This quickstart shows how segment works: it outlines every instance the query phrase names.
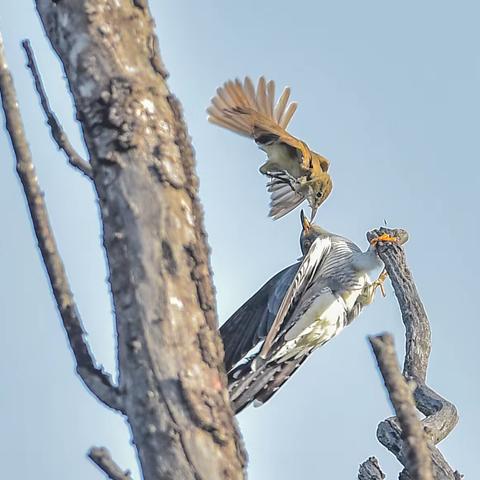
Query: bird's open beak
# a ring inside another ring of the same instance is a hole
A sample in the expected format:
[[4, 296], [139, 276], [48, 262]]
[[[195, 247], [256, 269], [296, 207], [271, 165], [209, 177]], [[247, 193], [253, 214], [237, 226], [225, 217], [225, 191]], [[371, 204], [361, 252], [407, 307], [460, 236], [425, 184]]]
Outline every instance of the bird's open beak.
[[302, 226], [304, 233], [305, 233], [310, 229], [311, 225], [311, 223], [305, 215], [302, 208], [301, 213], [302, 214], [300, 214]]
[[317, 211], [317, 207], [312, 207], [311, 211], [310, 222], [314, 222], [313, 221], [316, 215]]

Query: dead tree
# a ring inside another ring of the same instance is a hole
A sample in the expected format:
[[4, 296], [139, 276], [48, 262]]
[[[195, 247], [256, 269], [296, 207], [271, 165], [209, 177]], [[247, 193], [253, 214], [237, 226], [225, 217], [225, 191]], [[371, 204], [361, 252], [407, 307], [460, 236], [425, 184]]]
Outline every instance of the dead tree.
[[[223, 366], [223, 348], [217, 332], [216, 308], [201, 207], [197, 195], [198, 183], [194, 168], [194, 157], [179, 103], [170, 92], [166, 83], [167, 74], [160, 58], [153, 20], [146, 1], [113, 1], [37, 0], [36, 6], [45, 31], [64, 68], [89, 155], [88, 163], [75, 152], [51, 113], [45, 95], [41, 96], [54, 139], [65, 152], [71, 163], [92, 181], [98, 198], [103, 228], [103, 242], [107, 257], [118, 341], [119, 385], [114, 385], [109, 375], [97, 366], [86, 340], [82, 324], [55, 241], [23, 128], [12, 80], [8, 71], [2, 46], [0, 72], [2, 98], [7, 124], [17, 161], [17, 170], [24, 189], [38, 242], [56, 301], [76, 362], [77, 372], [89, 390], [107, 406], [124, 414], [129, 422], [145, 479], [239, 479], [244, 477], [245, 460], [239, 432], [229, 403]], [[112, 478], [120, 478], [110, 470], [111, 459], [93, 450], [90, 455]], [[35, 71], [32, 53], [26, 44], [31, 68]], [[37, 91], [43, 92], [39, 76], [35, 75]]]
[[[406, 349], [403, 376], [398, 366], [392, 337], [387, 334], [369, 338], [391, 401], [397, 416], [381, 422], [377, 430], [377, 438], [389, 451], [393, 453], [405, 468], [400, 475], [400, 480], [458, 480], [463, 477], [451, 468], [435, 445], [445, 438], [453, 429], [457, 423], [458, 417], [455, 406], [443, 398], [426, 385], [426, 377], [429, 357], [431, 349], [431, 334], [429, 321], [407, 264], [405, 254], [401, 246], [390, 243], [380, 243], [377, 248], [390, 278], [398, 301], [406, 331]], [[385, 478], [376, 459], [372, 457], [360, 466], [358, 480], [379, 480]], [[383, 228], [366, 234], [368, 241], [389, 230]], [[417, 420], [417, 410], [426, 417], [421, 421]]]
[[[72, 147], [49, 105], [29, 42], [24, 42], [27, 59], [54, 140], [65, 153], [70, 164], [92, 182], [98, 198], [115, 313], [115, 326], [118, 339], [119, 385], [96, 364], [59, 254], [25, 135], [13, 85], [0, 38], [0, 86], [7, 127], [15, 153], [17, 170], [26, 196], [37, 240], [63, 324], [76, 362], [76, 371], [90, 392], [108, 407], [124, 415], [130, 425], [144, 480], [174, 479], [191, 480], [244, 479], [246, 461], [241, 438], [229, 404], [223, 367], [223, 348], [218, 333], [215, 301], [192, 149], [179, 103], [166, 86], [167, 74], [160, 57], [152, 20], [146, 0], [119, 1], [35, 0], [43, 27], [65, 70], [90, 159], [84, 160]], [[427, 442], [412, 413], [412, 398], [405, 411], [397, 409], [400, 426], [420, 438], [416, 444], [403, 437], [398, 422], [392, 418], [380, 424], [378, 437], [405, 465], [404, 479], [430, 469], [426, 457], [431, 458], [436, 479], [456, 478], [434, 445], [451, 431], [456, 421], [456, 409], [425, 386], [425, 371], [430, 346], [426, 316], [420, 311], [408, 318], [411, 306], [420, 304], [412, 285], [400, 275], [407, 272], [400, 248], [386, 246], [381, 252], [401, 304], [407, 331], [407, 357], [404, 374], [411, 381], [416, 381], [415, 400], [418, 409], [426, 414]], [[409, 390], [392, 365], [393, 346], [373, 338], [373, 344], [392, 399], [407, 397]], [[118, 467], [104, 447], [93, 447], [88, 455], [111, 480], [129, 480], [131, 475]], [[377, 461], [370, 459], [361, 467], [360, 479], [384, 478]]]

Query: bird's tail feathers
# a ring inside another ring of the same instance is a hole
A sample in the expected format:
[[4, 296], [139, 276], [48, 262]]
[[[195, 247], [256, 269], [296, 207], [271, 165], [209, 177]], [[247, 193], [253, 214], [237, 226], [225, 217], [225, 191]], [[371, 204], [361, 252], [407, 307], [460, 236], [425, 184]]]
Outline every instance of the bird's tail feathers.
[[299, 358], [294, 358], [280, 363], [274, 362], [269, 362], [263, 363], [255, 369], [252, 369], [252, 359], [238, 366], [229, 373], [228, 378], [228, 386], [231, 403], [236, 414], [253, 402], [255, 406], [260, 406], [270, 399], [300, 366], [310, 354], [312, 350], [308, 350]]
[[218, 88], [216, 96], [212, 98], [211, 104], [207, 110], [208, 114], [208, 120], [212, 123], [244, 136], [254, 138], [264, 127], [268, 132], [268, 125], [274, 124], [285, 130], [297, 108], [297, 102], [289, 102], [290, 88], [286, 87], [277, 102], [275, 104], [275, 84], [272, 80], [267, 82], [263, 76], [259, 80], [256, 90], [251, 79], [247, 76], [243, 82], [238, 79], [228, 81]]

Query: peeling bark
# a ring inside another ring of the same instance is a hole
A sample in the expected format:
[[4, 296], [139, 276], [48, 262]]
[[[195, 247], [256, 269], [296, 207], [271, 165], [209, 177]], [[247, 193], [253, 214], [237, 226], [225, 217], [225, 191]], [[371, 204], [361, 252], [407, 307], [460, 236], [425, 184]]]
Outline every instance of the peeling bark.
[[103, 223], [103, 241], [108, 261], [118, 337], [119, 387], [124, 397], [124, 410], [130, 425], [145, 479], [242, 479], [245, 462], [243, 449], [226, 391], [226, 380], [223, 370], [223, 350], [217, 331], [216, 308], [201, 208], [197, 197], [198, 183], [194, 168], [194, 157], [179, 105], [165, 84], [167, 73], [160, 58], [152, 21], [146, 1], [113, 1], [37, 0], [36, 5], [47, 36], [63, 64], [88, 150]]

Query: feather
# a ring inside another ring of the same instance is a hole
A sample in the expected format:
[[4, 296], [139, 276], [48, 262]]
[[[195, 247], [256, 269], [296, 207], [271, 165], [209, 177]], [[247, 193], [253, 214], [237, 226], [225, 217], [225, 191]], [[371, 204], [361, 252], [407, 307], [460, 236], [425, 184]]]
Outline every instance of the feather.
[[305, 256], [292, 283], [289, 288], [282, 302], [260, 352], [260, 357], [265, 358], [271, 346], [275, 340], [277, 334], [280, 330], [288, 312], [298, 295], [300, 295], [305, 287], [311, 280], [317, 268], [333, 246], [329, 237], [319, 237], [314, 242]]
[[236, 364], [265, 337], [286, 292], [295, 275], [300, 263], [296, 263], [284, 269], [263, 285], [261, 289], [244, 304], [220, 327], [220, 332], [224, 344], [225, 356], [224, 360], [227, 373]]
[[267, 116], [274, 119], [273, 115], [275, 96], [275, 82], [272, 80], [268, 82], [267, 87]]
[[286, 108], [290, 94], [290, 89], [289, 87], [285, 87], [282, 94], [279, 99], [274, 109], [274, 117], [277, 123], [280, 124]]
[[281, 122], [280, 121], [280, 126], [285, 129], [293, 116], [298, 106], [299, 105], [295, 102], [291, 102], [287, 110], [283, 116]]
[[293, 116], [297, 105], [294, 101], [287, 106], [290, 95], [290, 89], [286, 87], [275, 105], [275, 82], [271, 80], [267, 82], [263, 76], [259, 78], [256, 89], [251, 79], [247, 75], [243, 82], [238, 79], [226, 81], [223, 85], [216, 90], [216, 94], [211, 100], [211, 104], [207, 111], [209, 116], [217, 118], [211, 122], [223, 127], [252, 138], [258, 133], [259, 135], [272, 133], [278, 136], [288, 135], [284, 130]]

